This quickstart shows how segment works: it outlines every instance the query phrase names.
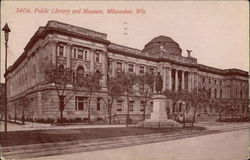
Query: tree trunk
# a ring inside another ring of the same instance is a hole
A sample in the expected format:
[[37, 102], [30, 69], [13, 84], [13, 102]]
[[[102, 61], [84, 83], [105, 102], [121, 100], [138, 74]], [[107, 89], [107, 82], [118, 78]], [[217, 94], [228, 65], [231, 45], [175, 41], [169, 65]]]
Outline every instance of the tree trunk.
[[25, 122], [25, 119], [24, 110], [23, 108], [22, 117], [22, 123], [24, 126]]
[[111, 111], [111, 110], [110, 106], [108, 106], [109, 108], [109, 123], [110, 125], [112, 123], [112, 119], [111, 114], [112, 116]]
[[196, 114], [196, 106], [194, 109], [194, 113], [192, 121], [192, 128], [194, 125]]
[[92, 92], [90, 92], [89, 100], [88, 111], [88, 121], [89, 125], [91, 122], [90, 118], [91, 118], [90, 114], [90, 110], [91, 106], [90, 108], [91, 100]]
[[186, 121], [185, 112], [184, 110], [183, 117], [183, 127], [187, 126], [186, 125]]
[[63, 120], [63, 110], [60, 110], [60, 119]]
[[129, 119], [129, 108], [130, 110], [129, 106], [130, 108], [129, 103], [129, 98], [127, 94], [127, 103], [128, 107], [127, 108], [127, 112], [126, 123], [126, 127], [128, 127]]
[[143, 107], [144, 111], [143, 109], [143, 121], [145, 121], [146, 117], [146, 102]]

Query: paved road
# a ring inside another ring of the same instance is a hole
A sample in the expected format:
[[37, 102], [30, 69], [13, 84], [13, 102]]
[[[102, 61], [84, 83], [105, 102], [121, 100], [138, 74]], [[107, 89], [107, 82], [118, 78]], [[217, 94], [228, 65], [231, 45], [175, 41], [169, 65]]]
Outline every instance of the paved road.
[[249, 155], [248, 151], [249, 141], [249, 129], [243, 129], [245, 130], [234, 131], [195, 137], [163, 142], [147, 144], [142, 145], [119, 148], [87, 152], [46, 157], [32, 158], [32, 160], [91, 160], [107, 159], [110, 160], [244, 160]]

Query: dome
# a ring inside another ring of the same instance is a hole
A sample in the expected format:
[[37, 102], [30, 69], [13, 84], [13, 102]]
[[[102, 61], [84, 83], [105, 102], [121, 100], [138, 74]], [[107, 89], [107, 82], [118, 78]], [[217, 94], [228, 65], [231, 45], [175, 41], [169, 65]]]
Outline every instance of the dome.
[[161, 35], [161, 36], [156, 37], [154, 38], [144, 46], [143, 52], [146, 52], [150, 54], [155, 55], [159, 54], [160, 51], [165, 52], [167, 54], [172, 54], [181, 56], [182, 49], [180, 48], [178, 43], [176, 42], [171, 38], [170, 37]]

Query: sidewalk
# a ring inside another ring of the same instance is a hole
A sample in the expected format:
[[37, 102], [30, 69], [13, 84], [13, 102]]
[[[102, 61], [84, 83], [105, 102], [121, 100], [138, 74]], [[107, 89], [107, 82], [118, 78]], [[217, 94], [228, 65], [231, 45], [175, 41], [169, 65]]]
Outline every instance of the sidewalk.
[[18, 159], [46, 156], [55, 155], [84, 152], [114, 148], [129, 146], [139, 145], [143, 144], [160, 142], [165, 141], [181, 139], [207, 135], [233, 131], [238, 130], [245, 130], [249, 128], [249, 123], [236, 123], [230, 124], [226, 123], [218, 123], [214, 124], [210, 123], [199, 123], [205, 125], [210, 129], [202, 131], [188, 131], [174, 132], [170, 134], [168, 133], [158, 133], [142, 135], [138, 135], [117, 137], [102, 138], [86, 140], [80, 140], [64, 142], [51, 143], [47, 143], [32, 145], [27, 145], [8, 147], [2, 147], [4, 157], [11, 158], [20, 158]]
[[[8, 131], [19, 131], [36, 130], [40, 130], [57, 129], [70, 129], [87, 128], [103, 128], [120, 127], [125, 127], [125, 124], [115, 124], [109, 125], [95, 124], [91, 125], [87, 124], [76, 124], [60, 126], [53, 125], [49, 124], [35, 123], [29, 122], [25, 122], [25, 125], [20, 124], [10, 123], [8, 121]], [[2, 121], [0, 121], [0, 132], [3, 132], [4, 130], [4, 122]]]

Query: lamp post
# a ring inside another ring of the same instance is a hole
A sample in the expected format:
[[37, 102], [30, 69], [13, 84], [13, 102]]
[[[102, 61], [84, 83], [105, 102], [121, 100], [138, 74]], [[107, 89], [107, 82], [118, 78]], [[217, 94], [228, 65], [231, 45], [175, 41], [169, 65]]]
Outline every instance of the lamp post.
[[[4, 31], [5, 41], [5, 73], [6, 75], [7, 69], [7, 45], [9, 37], [9, 32], [11, 32], [11, 31], [7, 23], [6, 23], [4, 27], [3, 26], [2, 31]], [[5, 111], [4, 109], [5, 115], [4, 125], [5, 127], [5, 133], [7, 133], [7, 77], [5, 76]]]

